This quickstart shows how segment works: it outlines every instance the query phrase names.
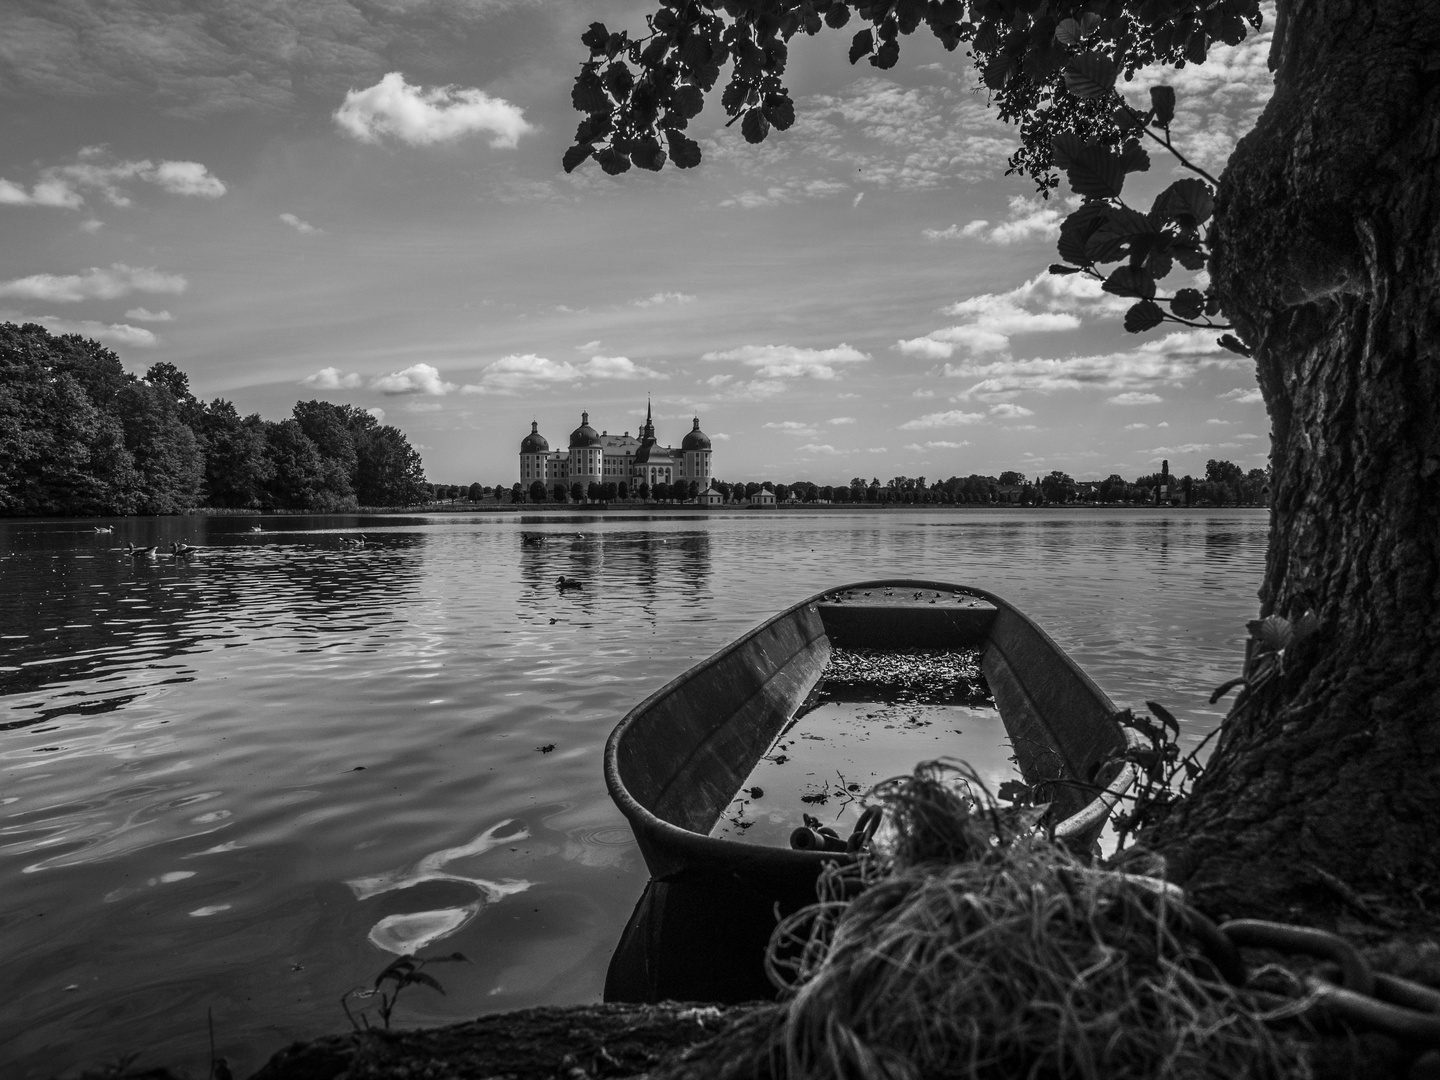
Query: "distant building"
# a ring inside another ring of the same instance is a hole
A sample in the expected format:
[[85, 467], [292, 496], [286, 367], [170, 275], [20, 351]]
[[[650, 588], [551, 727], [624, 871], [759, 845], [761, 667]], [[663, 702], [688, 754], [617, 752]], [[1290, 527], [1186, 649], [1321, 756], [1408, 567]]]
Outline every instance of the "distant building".
[[698, 416], [694, 418], [692, 430], [684, 436], [679, 450], [657, 444], [651, 410], [647, 405], [647, 419], [637, 438], [628, 432], [617, 436], [595, 431], [589, 424], [588, 412], [582, 412], [581, 425], [571, 433], [567, 450], [553, 450], [538, 430], [538, 422], [532, 422], [532, 432], [521, 441], [519, 457], [520, 481], [527, 488], [533, 481], [578, 483], [587, 488], [589, 483], [625, 482], [632, 493], [643, 483], [652, 488], [658, 483], [694, 483], [700, 493], [708, 490], [712, 479], [711, 441], [700, 429]]

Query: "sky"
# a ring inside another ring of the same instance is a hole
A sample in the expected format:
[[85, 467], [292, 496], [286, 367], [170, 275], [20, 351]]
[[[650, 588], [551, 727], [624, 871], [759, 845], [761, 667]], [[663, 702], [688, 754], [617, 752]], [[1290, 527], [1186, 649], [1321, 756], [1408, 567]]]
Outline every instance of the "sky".
[[[847, 64], [845, 31], [793, 39], [789, 80], [798, 122], [751, 147], [713, 99], [689, 128], [705, 154], [699, 168], [606, 177], [592, 160], [567, 176], [559, 165], [580, 117], [569, 101], [589, 22], [642, 32], [647, 4], [560, 0], [6, 0], [0, 15], [0, 318], [100, 339], [137, 375], [165, 360], [188, 372], [193, 393], [279, 420], [302, 398], [358, 405], [400, 428], [422, 455], [432, 483], [512, 483], [531, 420], [557, 449], [587, 410], [597, 430], [636, 432], [652, 400], [660, 442], [676, 444], [699, 415], [720, 480], [834, 483], [873, 477], [1067, 472], [1079, 480], [1170, 471], [1201, 475], [1210, 457], [1263, 468], [1270, 432], [1250, 361], [1218, 348], [1214, 331], [1124, 333], [1122, 301], [1081, 278], [1048, 275], [1069, 188], [1041, 201], [1030, 181], [1003, 173], [1019, 135], [997, 119], [962, 52], [947, 53], [923, 30], [905, 40], [896, 69]], [[1272, 93], [1265, 62], [1273, 7], [1262, 32], [1183, 71], [1144, 71], [1121, 89], [1139, 106], [1157, 82], [1177, 87], [1176, 144], [1215, 175]], [[1182, 172], [1153, 147], [1151, 171], [1128, 178], [1126, 199], [1141, 209]]]

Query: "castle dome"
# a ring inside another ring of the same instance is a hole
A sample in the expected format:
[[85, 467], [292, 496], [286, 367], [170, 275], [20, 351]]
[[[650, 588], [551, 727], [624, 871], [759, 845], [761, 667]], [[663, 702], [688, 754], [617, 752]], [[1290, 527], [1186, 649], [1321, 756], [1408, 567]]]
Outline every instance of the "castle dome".
[[698, 416], [694, 419], [692, 431], [684, 437], [681, 447], [682, 451], [688, 451], [711, 450], [711, 439], [701, 431]]
[[588, 424], [588, 412], [582, 412], [582, 424], [571, 433], [569, 445], [571, 449], [595, 447], [602, 446], [600, 435]]
[[532, 432], [521, 441], [520, 453], [532, 453], [549, 452], [548, 441], [538, 433], [538, 422], [532, 421]]

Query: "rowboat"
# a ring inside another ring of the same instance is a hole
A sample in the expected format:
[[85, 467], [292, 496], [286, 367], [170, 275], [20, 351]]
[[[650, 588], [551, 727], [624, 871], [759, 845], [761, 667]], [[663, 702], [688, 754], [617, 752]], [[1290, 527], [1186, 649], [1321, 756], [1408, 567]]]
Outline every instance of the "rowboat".
[[651, 876], [611, 959], [604, 993], [606, 1001], [651, 1002], [663, 1000], [734, 1002], [774, 996], [763, 970], [763, 954], [778, 917], [815, 901], [815, 882], [825, 862], [854, 859], [848, 853], [765, 846], [710, 834], [748, 777], [822, 679], [833, 650], [975, 650], [1026, 783], [1047, 783], [1055, 834], [1081, 846], [1093, 843], [1115, 803], [1135, 779], [1134, 768], [1115, 759], [1135, 736], [1117, 722], [1115, 705], [1038, 625], [1001, 598], [978, 588], [922, 580], [881, 579], [825, 590], [782, 611], [647, 697], [620, 721], [604, 748], [605, 778], [611, 797], [629, 822]]

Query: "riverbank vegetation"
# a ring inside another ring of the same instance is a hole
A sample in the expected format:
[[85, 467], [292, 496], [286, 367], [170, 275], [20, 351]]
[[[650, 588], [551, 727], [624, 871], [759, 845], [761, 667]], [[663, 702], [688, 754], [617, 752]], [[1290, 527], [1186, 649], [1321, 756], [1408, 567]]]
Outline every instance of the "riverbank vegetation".
[[297, 402], [291, 416], [278, 422], [239, 414], [232, 402], [219, 398], [205, 404], [191, 395], [186, 374], [170, 363], [156, 363], [141, 378], [127, 372], [115, 352], [79, 335], [54, 336], [37, 324], [0, 323], [0, 513], [7, 516], [169, 514], [195, 509], [349, 511], [364, 506], [407, 506], [431, 500], [421, 458], [398, 428], [381, 424], [365, 410], [313, 400]]

